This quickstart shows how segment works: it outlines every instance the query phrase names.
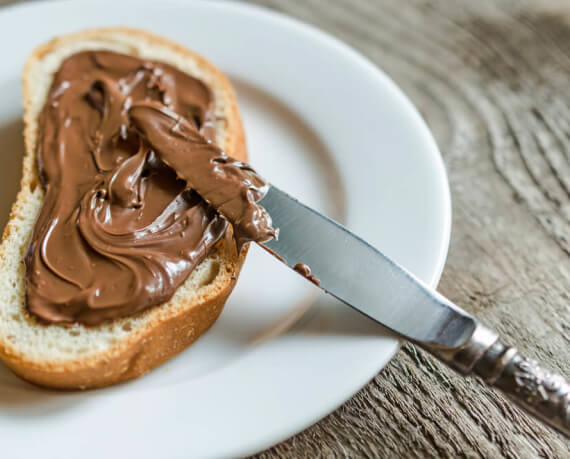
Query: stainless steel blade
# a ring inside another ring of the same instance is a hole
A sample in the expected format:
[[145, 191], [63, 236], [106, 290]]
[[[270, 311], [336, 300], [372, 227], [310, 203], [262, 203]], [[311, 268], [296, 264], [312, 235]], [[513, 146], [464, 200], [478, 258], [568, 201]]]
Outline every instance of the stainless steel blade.
[[287, 265], [293, 268], [298, 263], [307, 264], [320, 281], [320, 287], [340, 300], [408, 339], [443, 348], [456, 348], [466, 342], [473, 333], [475, 322], [472, 317], [426, 286], [406, 270], [339, 224], [304, 205], [284, 192], [272, 186], [260, 203], [271, 215], [275, 227], [279, 229], [279, 240], [270, 240], [263, 245], [284, 259]]
[[279, 239], [261, 244], [280, 257], [292, 268], [298, 263], [307, 264], [320, 281], [320, 287], [337, 298], [404, 337], [415, 342], [448, 365], [464, 375], [476, 374], [489, 384], [500, 389], [520, 406], [561, 432], [570, 438], [570, 383], [560, 376], [545, 369], [535, 361], [524, 356], [514, 348], [504, 344], [496, 333], [428, 287], [399, 265], [337, 223], [309, 208], [273, 186], [260, 203], [269, 213], [280, 232]]

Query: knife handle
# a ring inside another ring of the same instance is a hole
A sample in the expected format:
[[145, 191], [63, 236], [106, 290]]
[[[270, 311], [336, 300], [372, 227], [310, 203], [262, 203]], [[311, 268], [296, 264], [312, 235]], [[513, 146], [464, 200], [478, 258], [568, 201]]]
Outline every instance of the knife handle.
[[570, 383], [564, 378], [541, 367], [539, 363], [522, 355], [513, 347], [507, 346], [501, 342], [497, 334], [481, 324], [477, 323], [476, 327], [468, 343], [453, 351], [437, 349], [426, 346], [427, 350], [457, 371], [465, 375], [475, 374], [481, 377], [486, 383], [499, 389], [521, 407], [568, 437], [570, 437]]

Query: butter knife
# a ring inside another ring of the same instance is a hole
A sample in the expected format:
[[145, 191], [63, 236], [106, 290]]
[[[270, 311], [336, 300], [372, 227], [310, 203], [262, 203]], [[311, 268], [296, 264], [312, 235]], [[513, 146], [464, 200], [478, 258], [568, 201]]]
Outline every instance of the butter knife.
[[[426, 285], [405, 269], [341, 225], [317, 212], [272, 185], [259, 203], [271, 216], [275, 228], [279, 228], [279, 237], [261, 244], [283, 262], [302, 273], [329, 294], [426, 350], [462, 375], [478, 375], [487, 383], [498, 388], [523, 408], [570, 438], [570, 385], [563, 377], [549, 371], [501, 341], [497, 333], [485, 326], [472, 316]], [[317, 279], [308, 275], [307, 266]]]

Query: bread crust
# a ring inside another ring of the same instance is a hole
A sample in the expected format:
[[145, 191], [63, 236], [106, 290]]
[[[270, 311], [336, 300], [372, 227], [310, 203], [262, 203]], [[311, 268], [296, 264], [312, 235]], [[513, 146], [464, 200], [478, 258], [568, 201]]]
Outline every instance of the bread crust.
[[[17, 345], [7, 340], [4, 333], [0, 333], [0, 357], [13, 372], [34, 384], [57, 389], [87, 389], [107, 386], [136, 378], [168, 360], [189, 346], [211, 327], [220, 314], [226, 301], [234, 287], [247, 251], [246, 246], [238, 257], [231, 235], [231, 227], [227, 235], [217, 246], [217, 250], [230, 253], [229, 260], [222, 265], [214, 286], [192, 300], [184, 300], [174, 308], [169, 308], [170, 302], [158, 306], [145, 313], [151, 316], [143, 329], [123, 340], [106, 352], [100, 352], [87, 358], [58, 361], [35, 359], [20, 350]], [[34, 63], [64, 44], [80, 40], [104, 40], [119, 34], [161, 45], [196, 62], [213, 76], [216, 82], [229, 96], [229, 107], [226, 111], [227, 121], [225, 151], [231, 156], [243, 161], [247, 160], [245, 137], [234, 91], [228, 79], [213, 65], [197, 54], [176, 43], [142, 30], [119, 27], [84, 30], [77, 33], [58, 37], [35, 49], [27, 60], [22, 77], [26, 152], [23, 162], [23, 174], [20, 191], [12, 209], [9, 222], [4, 231], [0, 248], [0, 268], [5, 254], [5, 243], [24, 211], [22, 202], [27, 194], [34, 192], [39, 183], [35, 154], [37, 138], [37, 122], [32, 111], [31, 78], [30, 70]], [[22, 303], [22, 314], [37, 327], [46, 327], [28, 315]]]

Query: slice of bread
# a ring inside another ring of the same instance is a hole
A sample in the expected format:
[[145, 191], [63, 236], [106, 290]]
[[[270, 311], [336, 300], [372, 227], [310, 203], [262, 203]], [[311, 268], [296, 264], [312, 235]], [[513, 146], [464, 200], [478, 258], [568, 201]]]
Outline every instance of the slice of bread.
[[170, 64], [208, 84], [214, 93], [217, 120], [216, 143], [231, 156], [244, 162], [247, 158], [244, 135], [234, 92], [227, 78], [214, 66], [201, 57], [179, 45], [144, 31], [122, 28], [109, 28], [84, 31], [57, 38], [36, 49], [28, 59], [23, 72], [24, 133], [26, 149], [21, 186], [0, 246], [0, 356], [6, 365], [23, 378], [38, 385], [63, 389], [82, 389], [106, 386], [138, 377], [177, 354], [191, 344], [215, 322], [235, 284], [246, 250], [238, 256], [229, 229], [227, 235], [191, 274], [170, 301], [133, 316], [92, 327], [80, 325], [43, 325], [27, 313], [24, 303], [25, 282], [23, 257], [44, 198], [38, 175], [35, 152], [38, 134], [38, 120], [54, 75], [64, 59], [82, 50], [110, 50]]

